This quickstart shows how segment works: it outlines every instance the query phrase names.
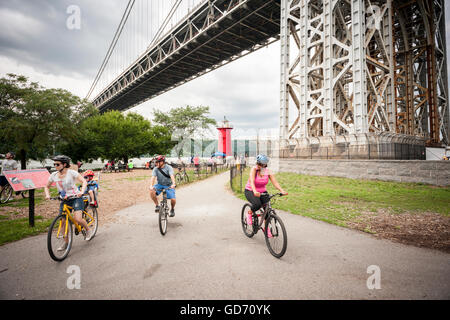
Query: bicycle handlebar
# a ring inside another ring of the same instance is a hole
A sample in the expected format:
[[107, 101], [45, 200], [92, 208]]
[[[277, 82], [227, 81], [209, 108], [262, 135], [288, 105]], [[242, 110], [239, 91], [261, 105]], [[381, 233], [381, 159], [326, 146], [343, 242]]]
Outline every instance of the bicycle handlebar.
[[72, 196], [65, 198], [63, 198], [59, 196], [55, 197], [50, 197], [49, 201], [50, 200], [56, 200], [65, 201], [79, 198], [83, 198], [82, 197]]
[[272, 194], [272, 195], [267, 192], [267, 193], [269, 197], [269, 199], [271, 199], [277, 196], [281, 196], [279, 197], [285, 196], [281, 193]]

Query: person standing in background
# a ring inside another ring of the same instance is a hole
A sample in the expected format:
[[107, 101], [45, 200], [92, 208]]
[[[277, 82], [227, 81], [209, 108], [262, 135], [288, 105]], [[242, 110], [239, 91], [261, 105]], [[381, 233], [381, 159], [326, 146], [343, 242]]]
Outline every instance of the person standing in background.
[[3, 190], [6, 185], [8, 185], [8, 181], [4, 175], [5, 170], [6, 171], [17, 170], [18, 168], [18, 164], [16, 160], [14, 160], [15, 156], [14, 152], [10, 151], [5, 155], [5, 159], [7, 159], [1, 162], [0, 185], [0, 192]]

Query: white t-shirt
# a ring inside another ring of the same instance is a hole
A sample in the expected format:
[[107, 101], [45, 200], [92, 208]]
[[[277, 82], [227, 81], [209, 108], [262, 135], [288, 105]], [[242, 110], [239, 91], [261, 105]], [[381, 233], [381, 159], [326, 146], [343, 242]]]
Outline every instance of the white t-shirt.
[[48, 180], [49, 184], [51, 181], [51, 183], [55, 182], [58, 191], [63, 197], [66, 196], [70, 197], [75, 196], [81, 194], [81, 192], [77, 187], [75, 183], [77, 178], [79, 174], [78, 172], [74, 170], [68, 169], [66, 174], [64, 178], [62, 179], [57, 175], [60, 175], [58, 171], [51, 174]]
[[18, 164], [16, 160], [10, 159], [8, 160], [2, 160], [1, 162], [1, 166], [2, 170], [1, 171], [1, 175], [5, 175], [3, 173], [4, 171], [17, 170], [18, 168]]

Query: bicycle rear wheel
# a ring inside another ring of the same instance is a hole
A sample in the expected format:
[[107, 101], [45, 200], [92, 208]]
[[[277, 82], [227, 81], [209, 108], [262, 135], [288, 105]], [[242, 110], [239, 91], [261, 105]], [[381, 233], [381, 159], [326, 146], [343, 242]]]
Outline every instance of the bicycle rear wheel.
[[22, 198], [28, 198], [29, 196], [29, 191], [27, 190], [23, 191], [21, 193]]
[[186, 183], [189, 183], [189, 178], [186, 172], [184, 172], [183, 178]]
[[183, 177], [180, 173], [176, 173], [175, 178], [177, 185], [182, 183], [183, 179]]
[[[272, 213], [266, 221], [265, 226], [264, 232], [266, 244], [270, 252], [273, 256], [277, 258], [281, 258], [285, 254], [287, 247], [287, 234], [283, 223], [280, 217]], [[268, 230], [270, 230], [271, 236], [269, 239], [268, 235]]]
[[93, 230], [91, 239], [94, 237], [98, 229], [98, 213], [96, 208], [94, 207], [90, 207], [86, 213], [83, 212], [83, 218], [87, 223], [89, 228]]
[[251, 205], [248, 203], [247, 203], [243, 206], [241, 214], [241, 222], [243, 231], [246, 236], [250, 238], [255, 234], [254, 230], [254, 226], [247, 223], [247, 219], [248, 211], [251, 210]]
[[55, 218], [50, 227], [48, 232], [47, 243], [48, 251], [52, 259], [56, 261], [61, 261], [65, 259], [70, 252], [73, 240], [73, 231], [72, 224], [70, 220], [68, 222], [67, 243], [64, 236], [66, 224], [65, 217], [66, 216], [60, 215]]
[[12, 189], [11, 185], [7, 184], [3, 189], [0, 194], [0, 203], [3, 204], [9, 201], [13, 193], [13, 187]]
[[167, 231], [167, 212], [168, 210], [167, 205], [166, 203], [162, 203], [162, 204], [159, 211], [159, 225], [160, 233], [163, 235], [165, 235]]

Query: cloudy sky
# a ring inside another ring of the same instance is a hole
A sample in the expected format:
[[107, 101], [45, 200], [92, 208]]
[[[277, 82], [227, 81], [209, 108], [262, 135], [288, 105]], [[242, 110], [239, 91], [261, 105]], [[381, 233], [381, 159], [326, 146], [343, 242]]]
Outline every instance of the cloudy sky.
[[[22, 74], [46, 87], [62, 87], [81, 97], [85, 97], [107, 51], [128, 1], [124, 0], [0, 0], [0, 78], [9, 73]], [[219, 121], [226, 116], [236, 128], [234, 132], [239, 135], [252, 135], [256, 128], [273, 128], [276, 136], [279, 123], [279, 102], [280, 98], [279, 67], [280, 43], [276, 42], [268, 47], [262, 49], [151, 100], [130, 110], [151, 119], [153, 109], [168, 110], [173, 107], [192, 105], [210, 106], [211, 116]], [[69, 28], [67, 23], [74, 11], [67, 10], [74, 5], [80, 9], [80, 28]], [[446, 0], [447, 46], [450, 49], [450, 4]], [[163, 17], [150, 17], [146, 19], [158, 23]], [[148, 6], [139, 8], [150, 11], [155, 10]], [[152, 37], [147, 34], [140, 44]], [[162, 0], [153, 0], [155, 5]], [[184, 0], [191, 3], [195, 0]]]

